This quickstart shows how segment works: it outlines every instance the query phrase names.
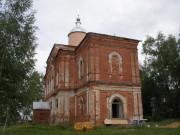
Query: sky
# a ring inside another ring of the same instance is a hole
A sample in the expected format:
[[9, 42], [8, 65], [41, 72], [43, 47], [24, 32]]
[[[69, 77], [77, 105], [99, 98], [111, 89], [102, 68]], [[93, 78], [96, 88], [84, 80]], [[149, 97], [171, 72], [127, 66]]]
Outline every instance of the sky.
[[81, 26], [88, 32], [92, 32], [111, 35], [115, 35], [121, 37], [131, 38], [141, 40], [138, 46], [138, 55], [140, 63], [143, 63], [144, 56], [141, 54], [142, 50], [142, 44], [146, 38], [147, 35], [155, 37], [160, 31], [166, 35], [172, 34], [178, 37], [178, 35], [180, 32], [180, 0], [34, 0], [33, 10], [34, 8], [37, 12], [35, 16], [36, 20], [35, 24], [39, 29], [36, 33], [38, 46], [36, 52], [37, 53], [35, 57], [37, 60], [35, 69], [44, 74], [45, 74], [46, 61], [54, 44], [56, 43], [63, 44], [68, 44], [68, 38], [67, 36], [71, 30], [75, 25], [76, 19], [79, 13], [81, 21]]

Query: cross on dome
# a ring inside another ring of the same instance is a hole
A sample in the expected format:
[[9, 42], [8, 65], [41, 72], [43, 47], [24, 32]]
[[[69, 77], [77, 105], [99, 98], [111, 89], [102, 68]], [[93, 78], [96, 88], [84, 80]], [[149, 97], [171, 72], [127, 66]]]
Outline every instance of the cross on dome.
[[73, 28], [70, 32], [70, 33], [75, 32], [82, 32], [86, 33], [86, 30], [81, 27], [81, 23], [80, 18], [78, 13], [78, 17], [76, 19], [76, 24], [75, 22], [76, 26], [76, 27]]
[[81, 24], [79, 14], [77, 18], [76, 20], [77, 20], [75, 24], [76, 24], [76, 27], [80, 27]]

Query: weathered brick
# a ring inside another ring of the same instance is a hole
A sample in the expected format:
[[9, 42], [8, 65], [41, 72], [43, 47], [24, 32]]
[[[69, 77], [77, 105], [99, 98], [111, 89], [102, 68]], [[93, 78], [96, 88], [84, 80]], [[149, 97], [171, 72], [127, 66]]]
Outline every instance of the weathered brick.
[[[54, 46], [49, 56], [47, 61], [47, 65], [46, 74], [44, 78], [46, 89], [44, 100], [53, 103], [53, 107], [51, 111], [51, 124], [71, 124], [78, 121], [92, 121], [96, 124], [103, 124], [105, 119], [108, 118], [118, 117], [120, 119], [126, 119], [130, 122], [134, 118], [143, 118], [142, 111], [141, 90], [141, 86], [139, 77], [139, 73], [137, 51], [138, 40], [124, 38], [106, 35], [93, 33], [87, 33], [84, 38], [78, 46], [63, 45], [57, 44]], [[53, 89], [49, 90], [48, 87], [48, 83], [51, 78], [51, 75], [54, 82]], [[59, 108], [55, 108], [54, 100], [59, 99]], [[119, 107], [117, 107], [114, 103], [116, 100]], [[59, 77], [56, 76], [59, 71]], [[82, 72], [80, 66], [82, 64]], [[82, 63], [79, 62], [82, 60]]]

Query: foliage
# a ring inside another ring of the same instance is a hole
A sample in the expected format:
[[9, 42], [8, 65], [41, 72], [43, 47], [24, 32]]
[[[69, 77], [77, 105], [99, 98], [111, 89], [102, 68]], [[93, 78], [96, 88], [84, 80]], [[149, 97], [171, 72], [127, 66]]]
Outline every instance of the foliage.
[[145, 115], [152, 115], [155, 119], [159, 119], [167, 117], [176, 116], [180, 115], [180, 59], [180, 40], [176, 40], [175, 36], [171, 35], [167, 37], [162, 34], [163, 33], [158, 33], [157, 37], [155, 38], [148, 36], [147, 37], [143, 44], [143, 52], [146, 56], [144, 63], [145, 64], [141, 66], [141, 74], [143, 101], [143, 105], [145, 112], [144, 110]]
[[33, 0], [4, 0], [0, 2], [0, 60], [0, 117], [0, 123], [5, 121], [5, 117], [9, 117], [10, 120], [15, 121], [18, 117], [19, 113], [26, 108], [31, 104], [33, 99], [39, 99], [42, 95], [42, 82], [40, 82], [41, 76], [34, 70], [35, 60], [34, 58], [36, 46], [37, 46], [36, 41], [35, 32], [38, 27], [34, 26], [35, 19], [34, 14], [36, 13], [32, 10], [32, 6]]
[[25, 81], [23, 85], [24, 85], [23, 95], [24, 97], [24, 102], [23, 100], [24, 104], [23, 109], [21, 110], [24, 115], [30, 115], [32, 111], [32, 105], [33, 101], [38, 101], [43, 99], [43, 75], [37, 72], [38, 71], [33, 71], [28, 77], [26, 81]]

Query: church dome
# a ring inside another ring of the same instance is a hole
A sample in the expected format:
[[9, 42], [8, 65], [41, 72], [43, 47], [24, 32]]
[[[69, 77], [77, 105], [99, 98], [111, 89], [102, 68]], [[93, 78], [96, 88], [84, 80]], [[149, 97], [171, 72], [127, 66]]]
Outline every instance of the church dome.
[[86, 33], [86, 30], [81, 27], [77, 27], [73, 28], [70, 32], [70, 33], [75, 32], [82, 32]]
[[86, 33], [86, 30], [85, 29], [81, 27], [81, 22], [80, 21], [79, 14], [76, 20], [76, 24], [75, 22], [76, 26], [77, 27], [75, 27], [71, 30], [69, 34], [73, 32], [82, 32]]
[[86, 30], [81, 27], [81, 22], [80, 21], [79, 14], [76, 20], [76, 24], [75, 22], [76, 26], [76, 27], [73, 28], [68, 35], [68, 43], [69, 45], [78, 46], [81, 41], [82, 41], [86, 34]]

